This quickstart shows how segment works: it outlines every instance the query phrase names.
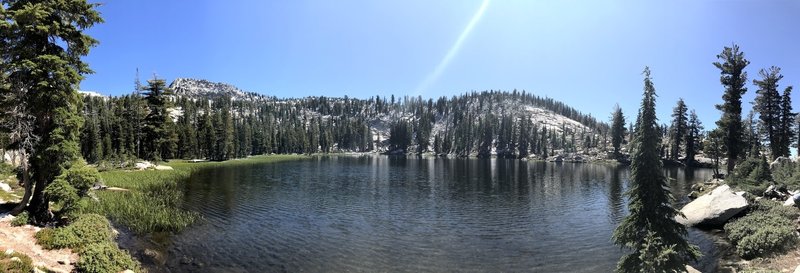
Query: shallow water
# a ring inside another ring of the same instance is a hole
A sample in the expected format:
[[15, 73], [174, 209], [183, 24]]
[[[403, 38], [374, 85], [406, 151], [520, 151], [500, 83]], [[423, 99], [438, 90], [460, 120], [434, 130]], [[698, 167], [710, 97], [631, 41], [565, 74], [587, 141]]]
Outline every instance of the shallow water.
[[[536, 272], [611, 272], [623, 252], [609, 241], [614, 228], [626, 212], [624, 193], [629, 172], [627, 168], [593, 164], [560, 164], [498, 159], [458, 159], [373, 156], [331, 156], [302, 161], [208, 169], [194, 174], [185, 185], [186, 208], [199, 211], [205, 219], [180, 234], [159, 239], [167, 258], [164, 270], [175, 272]], [[675, 196], [683, 202], [690, 184], [710, 177], [710, 170], [665, 169]], [[706, 255], [698, 266], [706, 271], [714, 271], [716, 258], [713, 235], [690, 229], [690, 241], [699, 245]]]

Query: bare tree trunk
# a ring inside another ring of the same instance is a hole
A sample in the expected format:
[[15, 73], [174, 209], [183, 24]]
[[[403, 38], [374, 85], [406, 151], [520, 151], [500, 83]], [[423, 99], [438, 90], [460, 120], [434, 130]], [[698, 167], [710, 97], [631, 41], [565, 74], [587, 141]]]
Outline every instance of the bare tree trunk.
[[16, 207], [11, 210], [11, 215], [17, 215], [23, 211], [26, 207], [30, 200], [32, 195], [32, 184], [30, 180], [30, 176], [28, 168], [27, 156], [23, 153], [21, 165], [22, 178], [22, 184], [25, 190], [21, 201]]

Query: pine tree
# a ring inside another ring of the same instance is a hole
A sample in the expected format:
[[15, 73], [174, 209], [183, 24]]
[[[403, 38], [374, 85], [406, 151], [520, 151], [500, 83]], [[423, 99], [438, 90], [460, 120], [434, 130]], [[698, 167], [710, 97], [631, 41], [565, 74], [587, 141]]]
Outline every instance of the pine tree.
[[725, 92], [723, 95], [723, 103], [715, 107], [722, 112], [721, 118], [716, 123], [717, 127], [721, 129], [723, 133], [722, 140], [727, 152], [727, 172], [731, 173], [742, 151], [743, 142], [742, 137], [743, 131], [741, 117], [742, 106], [741, 97], [747, 90], [745, 84], [747, 81], [747, 73], [743, 70], [750, 62], [744, 58], [744, 53], [739, 50], [739, 46], [734, 44], [732, 47], [724, 47], [723, 51], [716, 57], [721, 61], [712, 63], [721, 71], [720, 82], [725, 88]]
[[790, 147], [794, 142], [796, 137], [794, 124], [797, 114], [797, 113], [792, 112], [791, 97], [792, 86], [788, 86], [783, 92], [781, 100], [781, 108], [779, 132], [780, 134], [780, 143], [778, 151], [778, 156], [790, 157]]
[[80, 158], [78, 139], [83, 120], [79, 113], [80, 98], [75, 89], [79, 84], [84, 75], [92, 72], [81, 58], [89, 53], [90, 48], [97, 44], [96, 40], [85, 34], [85, 30], [102, 21], [100, 15], [95, 9], [98, 5], [79, 0], [19, 1], [3, 0], [0, 5], [0, 18], [3, 18], [0, 34], [0, 52], [3, 63], [0, 67], [0, 73], [8, 79], [11, 90], [26, 89], [25, 99], [30, 113], [35, 119], [33, 131], [40, 139], [32, 149], [30, 158], [32, 178], [34, 184], [32, 198], [28, 208], [34, 223], [43, 223], [50, 220], [49, 199], [44, 193], [44, 189], [63, 171], [71, 166], [72, 162]]
[[165, 81], [155, 77], [151, 80], [148, 80], [148, 85], [145, 89], [145, 99], [147, 102], [149, 112], [144, 120], [145, 124], [143, 128], [144, 138], [143, 148], [144, 152], [144, 159], [158, 161], [164, 160], [170, 157], [176, 147], [177, 137], [172, 126], [172, 121], [167, 110], [169, 103], [167, 96], [171, 94], [170, 90], [166, 88]]
[[694, 159], [697, 152], [698, 143], [700, 135], [703, 129], [702, 124], [698, 118], [695, 111], [691, 110], [689, 115], [689, 119], [688, 124], [685, 142], [686, 165], [690, 166], [694, 163]]
[[696, 259], [700, 255], [698, 247], [689, 244], [685, 238], [687, 234], [686, 227], [673, 220], [680, 212], [671, 206], [673, 198], [667, 187], [666, 179], [662, 170], [662, 165], [657, 151], [660, 140], [655, 110], [655, 89], [651, 80], [649, 67], [644, 69], [644, 91], [643, 98], [632, 143], [631, 183], [627, 194], [629, 198], [628, 206], [630, 213], [616, 228], [612, 237], [614, 243], [633, 251], [621, 258], [617, 266], [616, 272], [683, 272], [688, 259]]
[[679, 156], [680, 147], [682, 142], [686, 136], [688, 124], [687, 123], [687, 107], [684, 102], [685, 101], [680, 97], [674, 109], [673, 107], [672, 122], [672, 137], [673, 137], [671, 150], [670, 155], [672, 160], [677, 160]]
[[760, 126], [766, 139], [765, 140], [769, 143], [770, 153], [773, 159], [781, 155], [781, 140], [782, 136], [781, 127], [781, 97], [778, 91], [778, 82], [784, 77], [780, 73], [780, 68], [773, 66], [768, 69], [761, 69], [759, 72], [760, 80], [754, 79], [753, 83], [759, 88], [756, 92], [756, 96], [754, 110], [759, 113]]
[[620, 148], [624, 140], [625, 132], [625, 119], [622, 111], [619, 105], [615, 105], [614, 111], [612, 113], [612, 119], [611, 132], [613, 152], [615, 157], [620, 157]]

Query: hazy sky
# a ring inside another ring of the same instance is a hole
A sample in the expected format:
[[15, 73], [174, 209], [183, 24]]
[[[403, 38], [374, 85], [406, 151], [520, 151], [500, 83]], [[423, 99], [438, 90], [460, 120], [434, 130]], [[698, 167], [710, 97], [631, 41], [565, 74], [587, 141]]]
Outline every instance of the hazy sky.
[[[662, 123], [668, 122], [669, 113], [679, 97], [683, 97], [689, 107], [696, 109], [708, 130], [720, 115], [713, 105], [721, 102], [723, 89], [719, 82], [719, 71], [712, 64], [724, 46], [738, 43], [750, 61], [748, 92], [745, 98], [745, 115], [755, 94], [752, 82], [760, 69], [773, 65], [781, 67], [784, 77], [780, 86], [800, 85], [800, 1], [721, 0], [717, 1], [560, 1], [511, 0], [476, 1], [386, 0], [245, 1], [159, 0], [105, 0], [100, 9], [106, 22], [89, 30], [101, 42], [86, 59], [96, 72], [81, 83], [81, 89], [116, 95], [131, 92], [137, 67], [143, 80], [151, 78], [154, 73], [170, 82], [177, 77], [190, 77], [230, 83], [243, 89], [277, 97], [326, 96], [345, 96], [367, 98], [374, 95], [420, 95], [426, 98], [455, 95], [474, 90], [523, 90], [562, 101], [606, 121], [615, 103], [619, 103], [629, 120], [635, 119], [643, 87], [641, 72], [646, 65], [651, 67], [658, 96], [657, 110]], [[800, 110], [800, 88], [794, 94], [795, 110]]]

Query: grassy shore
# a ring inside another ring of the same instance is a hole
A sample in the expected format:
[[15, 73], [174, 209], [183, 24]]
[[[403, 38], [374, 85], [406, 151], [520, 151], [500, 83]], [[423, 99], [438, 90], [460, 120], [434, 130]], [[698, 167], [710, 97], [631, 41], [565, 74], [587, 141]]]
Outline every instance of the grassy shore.
[[95, 192], [99, 201], [82, 205], [84, 212], [105, 215], [114, 222], [125, 226], [137, 233], [164, 232], [178, 231], [193, 223], [199, 217], [198, 213], [184, 210], [181, 206], [183, 194], [179, 187], [192, 173], [200, 169], [233, 166], [268, 164], [287, 161], [304, 159], [308, 156], [294, 155], [270, 155], [266, 156], [257, 156], [220, 162], [204, 162], [192, 163], [182, 160], [174, 160], [164, 164], [175, 170], [150, 170], [140, 171], [118, 170], [101, 172], [102, 179], [107, 186], [121, 188], [126, 190], [116, 191], [108, 190]]

